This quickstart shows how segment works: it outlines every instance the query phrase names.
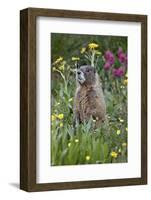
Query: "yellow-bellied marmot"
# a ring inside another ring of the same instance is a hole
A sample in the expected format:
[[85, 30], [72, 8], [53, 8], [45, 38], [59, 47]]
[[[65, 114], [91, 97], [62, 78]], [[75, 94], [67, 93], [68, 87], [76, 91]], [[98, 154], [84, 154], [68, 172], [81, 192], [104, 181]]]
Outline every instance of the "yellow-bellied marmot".
[[101, 122], [105, 120], [106, 110], [106, 106], [103, 93], [101, 84], [99, 78], [99, 77], [94, 67], [87, 65], [85, 65], [80, 67], [77, 71], [76, 76], [77, 83], [77, 87], [74, 100], [74, 125], [77, 125], [78, 123], [82, 123], [89, 120], [90, 118], [91, 117], [96, 120], [96, 126], [98, 127], [101, 123]]

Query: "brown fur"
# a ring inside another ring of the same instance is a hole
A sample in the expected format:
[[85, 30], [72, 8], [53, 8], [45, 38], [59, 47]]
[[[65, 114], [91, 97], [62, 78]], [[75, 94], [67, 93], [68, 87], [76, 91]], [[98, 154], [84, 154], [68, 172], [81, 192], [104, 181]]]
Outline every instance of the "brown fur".
[[[101, 122], [105, 120], [106, 111], [106, 107], [104, 98], [100, 81], [99, 80], [98, 74], [95, 72], [95, 79], [94, 77], [92, 81], [92, 77], [94, 74], [91, 73], [94, 73], [92, 70], [92, 72], [90, 71], [88, 75], [87, 73], [87, 80], [88, 78], [89, 82], [86, 81], [82, 84], [77, 83], [77, 87], [75, 95], [74, 104], [74, 120], [76, 124], [78, 123], [82, 123], [89, 120], [90, 118], [91, 117], [96, 120], [96, 126], [98, 127], [101, 123]], [[84, 70], [84, 76], [86, 72]]]

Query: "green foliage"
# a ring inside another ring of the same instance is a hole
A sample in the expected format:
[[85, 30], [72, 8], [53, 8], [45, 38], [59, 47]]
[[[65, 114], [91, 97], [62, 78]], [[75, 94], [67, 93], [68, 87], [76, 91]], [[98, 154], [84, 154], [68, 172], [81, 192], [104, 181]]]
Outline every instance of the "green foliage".
[[[104, 63], [105, 63], [103, 55], [106, 50], [111, 49], [114, 53], [118, 48], [119, 46], [126, 50], [127, 46], [127, 40], [123, 37], [90, 36], [84, 36], [61, 34], [52, 34], [52, 83], [51, 94], [52, 94], [51, 103], [51, 165], [65, 165], [88, 164], [115, 163], [127, 162], [127, 76], [126, 74], [120, 77], [114, 77], [111, 70], [106, 72], [103, 67]], [[73, 127], [73, 101], [76, 85], [74, 70], [78, 60], [84, 59], [89, 63], [95, 63], [98, 73], [102, 81], [107, 109], [107, 119], [100, 128], [94, 129], [95, 120], [90, 119], [88, 123], [80, 124], [75, 131]], [[100, 45], [97, 50], [92, 48], [87, 49], [87, 45], [93, 41]], [[82, 53], [80, 51], [82, 47], [86, 47], [86, 52]], [[71, 56], [79, 56], [73, 58]], [[119, 61], [116, 60], [115, 65]]]

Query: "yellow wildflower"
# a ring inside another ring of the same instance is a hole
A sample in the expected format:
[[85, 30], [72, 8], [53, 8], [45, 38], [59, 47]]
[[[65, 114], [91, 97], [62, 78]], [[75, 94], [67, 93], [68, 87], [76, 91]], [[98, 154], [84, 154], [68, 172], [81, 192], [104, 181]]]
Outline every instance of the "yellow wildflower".
[[89, 49], [94, 49], [98, 47], [99, 45], [95, 43], [89, 43], [88, 45]]
[[128, 131], [128, 128], [126, 126], [125, 130]]
[[56, 116], [55, 115], [51, 115], [51, 119], [53, 122], [56, 118]]
[[52, 70], [55, 71], [56, 71], [56, 68], [54, 66]]
[[61, 57], [57, 58], [55, 62], [54, 63], [54, 64], [58, 64], [59, 62], [63, 61], [63, 57], [59, 56]]
[[80, 51], [82, 55], [86, 50], [86, 48], [84, 47], [80, 49], [82, 50]]
[[125, 77], [128, 78], [128, 74], [126, 72]]
[[78, 57], [72, 57], [72, 61], [77, 61], [81, 59]]
[[117, 158], [118, 155], [119, 154], [114, 151], [112, 151], [110, 155], [112, 156], [110, 157]]
[[122, 89], [126, 88], [124, 86], [120, 86], [121, 90]]
[[68, 144], [68, 147], [72, 146], [71, 145], [70, 141]]
[[77, 139], [75, 139], [75, 143], [78, 143], [80, 141]]
[[119, 119], [120, 122], [124, 122], [124, 120], [120, 118]]
[[118, 134], [116, 135], [118, 135], [122, 134], [121, 133], [120, 129], [119, 131], [118, 129], [116, 133]]
[[122, 143], [122, 146], [125, 147], [127, 146], [127, 143]]
[[99, 51], [95, 51], [96, 55], [100, 55], [103, 54]]
[[123, 81], [124, 85], [127, 85], [128, 83], [128, 79], [126, 79]]
[[85, 157], [87, 162], [88, 161], [90, 160], [90, 156], [88, 155]]
[[73, 98], [71, 98], [70, 97], [69, 102], [73, 101]]
[[60, 66], [59, 65], [59, 70], [64, 71], [64, 64]]
[[121, 153], [121, 148], [119, 148], [118, 152]]
[[60, 123], [60, 127], [63, 127], [63, 123]]
[[60, 114], [56, 116], [58, 117], [57, 118], [61, 119], [60, 120], [64, 118], [64, 114]]

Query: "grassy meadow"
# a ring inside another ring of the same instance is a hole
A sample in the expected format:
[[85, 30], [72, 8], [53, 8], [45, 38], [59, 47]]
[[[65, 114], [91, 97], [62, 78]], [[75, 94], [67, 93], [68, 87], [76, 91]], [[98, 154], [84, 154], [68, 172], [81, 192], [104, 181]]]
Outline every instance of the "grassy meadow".
[[[127, 162], [127, 141], [128, 135], [127, 112], [127, 86], [128, 82], [127, 69], [127, 37], [105, 36], [73, 35], [69, 34], [57, 34], [53, 33], [51, 36], [51, 117], [50, 115], [51, 128], [50, 132], [51, 136], [51, 166], [64, 165], [93, 164], [112, 163], [118, 163]], [[73, 109], [74, 95], [76, 87], [75, 73], [76, 67], [85, 64], [90, 64], [96, 68], [101, 80], [107, 108], [107, 118], [106, 122], [102, 124], [101, 128], [94, 129], [95, 120], [90, 119], [88, 123], [79, 125], [75, 131], [73, 127]]]

